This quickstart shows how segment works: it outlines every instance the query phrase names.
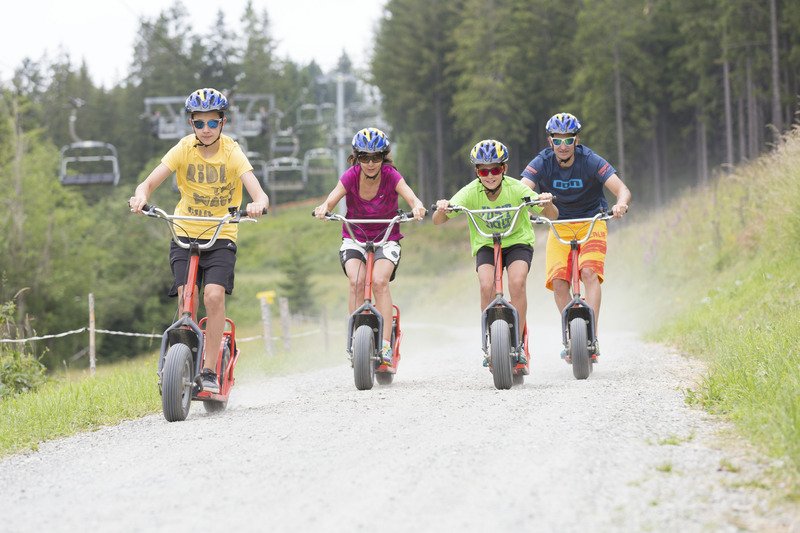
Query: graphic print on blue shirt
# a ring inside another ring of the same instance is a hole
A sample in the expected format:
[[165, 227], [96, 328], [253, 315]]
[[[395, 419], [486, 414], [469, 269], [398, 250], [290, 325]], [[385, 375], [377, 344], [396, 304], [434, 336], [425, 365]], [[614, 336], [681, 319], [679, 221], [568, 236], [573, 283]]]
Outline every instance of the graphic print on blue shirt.
[[522, 173], [522, 177], [530, 179], [537, 185], [540, 192], [547, 192], [556, 196], [554, 203], [559, 210], [559, 219], [566, 219], [590, 217], [602, 209], [609, 209], [604, 194], [604, 182], [616, 172], [615, 168], [585, 145], [578, 145], [575, 150], [574, 164], [565, 169], [560, 167], [552, 148], [545, 148], [530, 162]]

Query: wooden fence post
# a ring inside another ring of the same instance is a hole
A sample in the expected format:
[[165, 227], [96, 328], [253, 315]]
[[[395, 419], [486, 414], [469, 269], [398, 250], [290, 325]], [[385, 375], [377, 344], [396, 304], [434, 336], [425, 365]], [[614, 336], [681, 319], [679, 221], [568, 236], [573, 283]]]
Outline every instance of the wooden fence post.
[[89, 305], [89, 352], [90, 374], [94, 375], [96, 371], [96, 347], [95, 315], [95, 309], [93, 293], [89, 293], [88, 297]]
[[275, 290], [260, 291], [256, 295], [259, 299], [261, 303], [261, 308], [265, 353], [269, 356], [274, 356], [274, 346], [272, 334], [271, 313], [270, 305], [274, 302], [275, 294]]
[[284, 351], [289, 352], [291, 348], [290, 333], [291, 335], [291, 316], [289, 310], [288, 298], [283, 297], [279, 297], [279, 308], [281, 320]]

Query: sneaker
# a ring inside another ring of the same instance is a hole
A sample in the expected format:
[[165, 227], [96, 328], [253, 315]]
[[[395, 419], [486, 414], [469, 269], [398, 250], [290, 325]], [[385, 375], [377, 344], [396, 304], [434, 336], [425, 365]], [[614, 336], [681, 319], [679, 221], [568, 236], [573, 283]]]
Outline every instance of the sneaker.
[[204, 369], [201, 374], [201, 379], [202, 387], [203, 391], [208, 392], [215, 393], [219, 393], [220, 391], [216, 373], [209, 369]]
[[567, 364], [571, 364], [571, 358], [567, 352], [567, 351], [566, 347], [561, 351], [560, 355], [561, 359], [565, 361]]
[[489, 367], [489, 358], [488, 356], [484, 356], [483, 363], [483, 367]]
[[392, 349], [390, 343], [384, 340], [380, 355], [381, 359], [381, 363], [388, 366], [392, 366]]
[[596, 339], [595, 338], [593, 354], [596, 357], [600, 355], [599, 345], [599, 341]]

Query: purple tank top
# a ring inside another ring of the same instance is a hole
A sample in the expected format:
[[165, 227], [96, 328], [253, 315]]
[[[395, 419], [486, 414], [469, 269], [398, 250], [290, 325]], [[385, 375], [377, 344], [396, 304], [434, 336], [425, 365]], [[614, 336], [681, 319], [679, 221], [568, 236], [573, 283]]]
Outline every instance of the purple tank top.
[[[351, 166], [339, 179], [346, 191], [347, 219], [391, 219], [396, 215], [399, 207], [398, 201], [397, 184], [404, 178], [393, 166], [384, 164], [381, 168], [380, 184], [376, 196], [370, 200], [365, 200], [359, 195], [360, 177], [360, 165]], [[355, 238], [360, 241], [381, 239], [386, 229], [387, 224], [359, 224], [358, 228], [352, 224]], [[398, 224], [393, 227], [388, 240], [399, 241], [402, 237]], [[342, 236], [349, 239], [349, 234], [343, 226]]]

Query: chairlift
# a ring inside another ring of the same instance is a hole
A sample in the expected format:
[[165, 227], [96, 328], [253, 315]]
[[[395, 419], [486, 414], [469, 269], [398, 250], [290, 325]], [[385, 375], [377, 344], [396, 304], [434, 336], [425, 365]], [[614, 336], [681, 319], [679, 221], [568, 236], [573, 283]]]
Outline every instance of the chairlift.
[[233, 129], [242, 137], [254, 137], [264, 135], [270, 130], [270, 121], [276, 113], [275, 100], [275, 94], [263, 93], [265, 94], [233, 94], [231, 97], [231, 112], [235, 118]]
[[306, 178], [303, 171], [303, 166], [300, 160], [294, 157], [279, 157], [269, 161], [266, 168], [267, 172], [267, 178], [265, 182], [265, 186], [272, 191], [295, 191], [304, 189], [306, 185]]
[[315, 104], [304, 104], [299, 106], [296, 113], [296, 124], [298, 127], [307, 126], [314, 126], [322, 124], [322, 113], [320, 107]]
[[263, 186], [266, 187], [268, 178], [268, 164], [266, 160], [259, 152], [251, 151], [247, 151], [246, 155], [250, 163], [253, 167], [253, 172], [256, 177]]
[[60, 151], [61, 160], [60, 171], [60, 181], [62, 185], [81, 185], [108, 184], [117, 185], [120, 178], [119, 166], [116, 147], [108, 143], [96, 141], [78, 141], [62, 147]]
[[337, 168], [336, 167], [336, 160], [333, 151], [328, 148], [314, 148], [306, 152], [303, 159], [303, 169], [304, 179], [307, 183], [311, 178], [324, 180], [325, 178], [336, 177]]
[[165, 140], [173, 140], [180, 139], [191, 133], [191, 129], [189, 125], [184, 111], [184, 107], [186, 98], [179, 96], [169, 96], [165, 97], [148, 97], [144, 99], [145, 107], [145, 115], [150, 121], [151, 132], [160, 139]]
[[84, 101], [76, 97], [73, 101], [74, 106], [69, 116], [69, 132], [74, 142], [62, 147], [60, 151], [60, 167], [59, 178], [62, 185], [83, 185], [108, 184], [117, 185], [120, 178], [119, 166], [116, 148], [112, 144], [99, 141], [84, 141], [78, 137], [75, 128], [75, 124], [77, 120], [77, 109], [84, 105]]
[[322, 122], [327, 125], [334, 125], [336, 121], [336, 108], [335, 104], [328, 102], [319, 105], [320, 114]]
[[271, 155], [275, 156], [281, 154], [289, 154], [284, 157], [295, 158], [299, 150], [299, 140], [298, 136], [294, 134], [291, 128], [285, 130], [279, 131], [272, 137], [270, 144]]

